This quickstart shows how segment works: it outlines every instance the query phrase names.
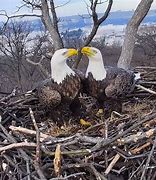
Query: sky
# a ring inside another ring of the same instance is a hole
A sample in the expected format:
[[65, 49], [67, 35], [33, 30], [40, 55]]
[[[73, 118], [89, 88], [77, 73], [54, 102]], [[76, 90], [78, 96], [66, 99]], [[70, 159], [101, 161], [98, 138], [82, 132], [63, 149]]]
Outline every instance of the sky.
[[[60, 7], [56, 9], [58, 17], [59, 16], [66, 16], [75, 15], [79, 15], [87, 13], [86, 3], [89, 3], [89, 0], [70, 0], [70, 1], [70, 2], [65, 5]], [[110, 11], [127, 10], [135, 10], [138, 4], [141, 0], [114, 0], [112, 10]], [[15, 13], [18, 8], [18, 7], [22, 5], [22, 0], [0, 0], [0, 9], [3, 10], [4, 10], [10, 14], [11, 14]], [[55, 0], [54, 1], [56, 5], [61, 5], [69, 1], [69, 0]], [[98, 12], [103, 12], [103, 8], [104, 10], [107, 6], [107, 3], [104, 3], [98, 7]], [[18, 12], [19, 14], [24, 13], [31, 12], [31, 11], [25, 8], [23, 8]], [[156, 9], [156, 1], [154, 1], [151, 9]], [[1, 19], [2, 21], [2, 16]], [[107, 0], [103, 0], [105, 1]]]

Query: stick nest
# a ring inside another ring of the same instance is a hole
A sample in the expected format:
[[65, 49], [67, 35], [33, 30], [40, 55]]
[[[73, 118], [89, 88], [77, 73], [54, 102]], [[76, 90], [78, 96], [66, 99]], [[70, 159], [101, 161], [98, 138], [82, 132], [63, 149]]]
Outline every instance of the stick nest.
[[[1, 163], [0, 167], [1, 175], [1, 179], [18, 179], [22, 180], [39, 179], [49, 179], [56, 180], [77, 179], [88, 180], [92, 179], [105, 180], [152, 180], [156, 179], [156, 140], [155, 136], [156, 132], [156, 95], [144, 91], [136, 88], [134, 92], [124, 99], [122, 106], [122, 113], [114, 112], [106, 119], [104, 114], [96, 115], [97, 109], [91, 110], [83, 121], [79, 122], [80, 119], [69, 115], [66, 111], [62, 112], [62, 122], [58, 123], [59, 110], [50, 114], [46, 114], [46, 108], [40, 104], [38, 100], [35, 96], [19, 95], [15, 95], [15, 90], [8, 96], [0, 98], [0, 143]], [[156, 69], [145, 67], [141, 69], [142, 80], [140, 82], [143, 86], [151, 90], [156, 91], [156, 80], [154, 74]]]

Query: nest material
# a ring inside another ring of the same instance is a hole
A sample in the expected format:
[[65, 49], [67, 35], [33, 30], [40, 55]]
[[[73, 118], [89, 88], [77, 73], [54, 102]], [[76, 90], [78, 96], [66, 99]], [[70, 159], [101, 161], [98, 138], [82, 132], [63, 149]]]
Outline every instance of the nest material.
[[[82, 101], [87, 100], [87, 115], [86, 119], [90, 122], [91, 126], [89, 127], [81, 125], [77, 119], [65, 111], [57, 110], [60, 112], [47, 114], [45, 106], [38, 101], [34, 96], [17, 96], [13, 93], [6, 97], [3, 97], [0, 101], [0, 116], [1, 120], [0, 129], [0, 140], [1, 164], [0, 169], [1, 175], [1, 179], [51, 179], [55, 180], [74, 179], [91, 180], [89, 179], [116, 180], [152, 180], [156, 179], [156, 140], [155, 136], [156, 132], [156, 96], [138, 89], [122, 101], [122, 113], [114, 112], [106, 119], [103, 113], [97, 117], [96, 113], [98, 109], [92, 109], [89, 102], [95, 104], [96, 101], [81, 97]], [[145, 69], [144, 78], [146, 74], [146, 81], [141, 82], [146, 86], [156, 92], [156, 83], [151, 78], [150, 70]], [[58, 127], [54, 118], [62, 112], [62, 121]], [[148, 73], [150, 76], [150, 81], [148, 81]]]

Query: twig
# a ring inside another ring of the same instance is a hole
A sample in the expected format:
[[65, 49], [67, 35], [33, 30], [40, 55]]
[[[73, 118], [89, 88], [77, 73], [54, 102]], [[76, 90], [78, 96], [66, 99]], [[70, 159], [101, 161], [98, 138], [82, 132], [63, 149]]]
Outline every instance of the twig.
[[133, 154], [136, 154], [140, 152], [142, 150], [150, 146], [151, 144], [151, 142], [148, 142], [146, 143], [141, 146], [131, 150], [129, 151]]
[[94, 164], [90, 164], [89, 166], [93, 172], [97, 180], [108, 180], [100, 173], [99, 173], [93, 165]]
[[137, 69], [149, 69], [156, 70], [156, 67], [146, 66], [138, 66], [134, 68]]
[[26, 165], [27, 173], [27, 180], [31, 180], [30, 173], [31, 175], [30, 169], [29, 165], [30, 167], [29, 161], [26, 161]]
[[[12, 143], [16, 143], [17, 145], [17, 142], [8, 132], [0, 123], [0, 127], [5, 135], [6, 135], [8, 141]], [[31, 158], [22, 150], [24, 149], [19, 148], [19, 152], [20, 152], [25, 161], [29, 161], [30, 160], [32, 162]]]
[[94, 129], [96, 129], [101, 126], [105, 125], [105, 122], [101, 123], [100, 123], [89, 127], [82, 132], [85, 133], [86, 133]]
[[139, 83], [139, 84], [144, 85], [156, 85], [156, 81], [144, 81], [140, 80]]
[[[61, 155], [67, 155], [70, 156], [68, 155], [73, 156], [81, 156], [90, 155], [91, 154], [89, 149], [80, 149], [82, 150], [77, 150], [65, 151], [61, 151]], [[50, 156], [54, 156], [55, 154], [55, 152], [52, 152], [47, 150], [42, 146], [41, 148], [44, 153]]]
[[154, 129], [151, 129], [145, 132], [139, 132], [135, 134], [133, 134], [124, 138], [118, 139], [117, 141], [119, 144], [120, 145], [128, 144], [134, 142], [136, 142], [143, 139], [148, 138], [149, 138], [156, 133], [156, 128], [152, 128]]
[[106, 175], [108, 175], [111, 170], [118, 160], [119, 160], [120, 156], [121, 155], [117, 154], [115, 156], [107, 168], [105, 172]]
[[140, 179], [141, 180], [143, 180], [145, 175], [146, 170], [149, 165], [152, 155], [156, 146], [156, 136], [151, 150], [147, 160], [145, 166], [143, 170], [142, 175]]
[[68, 180], [69, 178], [76, 177], [81, 175], [85, 175], [87, 173], [83, 172], [79, 172], [81, 173], [77, 173], [69, 175], [65, 177], [52, 178], [49, 180]]
[[37, 142], [36, 151], [36, 162], [40, 164], [40, 155], [41, 157], [40, 152], [40, 132], [37, 125], [33, 112], [31, 108], [29, 108], [30, 115], [33, 122], [34, 126], [36, 130], [36, 144]]
[[[36, 131], [21, 127], [11, 126], [9, 126], [9, 130], [10, 129], [13, 131], [19, 132], [33, 136], [36, 136]], [[47, 138], [49, 138], [49, 136], [45, 134], [41, 133], [40, 134], [40, 140], [41, 142], [45, 140]]]
[[95, 145], [91, 150], [91, 152], [97, 151], [98, 150], [102, 148], [103, 147], [107, 146], [115, 141], [121, 137], [132, 131], [132, 130], [136, 128], [140, 125], [146, 122], [147, 121], [148, 121], [156, 117], [156, 113], [153, 113], [149, 115], [136, 123], [132, 126], [130, 127], [126, 130], [120, 134], [119, 134], [113, 138], [111, 139], [106, 140], [108, 141], [104, 140], [103, 140]]
[[30, 115], [33, 122], [34, 126], [36, 130], [36, 140], [37, 144], [36, 149], [36, 156], [34, 162], [34, 166], [38, 174], [41, 179], [46, 180], [46, 179], [40, 167], [41, 158], [39, 157], [41, 157], [40, 148], [40, 132], [37, 125], [33, 112], [31, 108], [29, 108]]
[[134, 85], [138, 88], [141, 89], [150, 93], [154, 95], [156, 95], [156, 92], [150, 89], [143, 87], [145, 86], [139, 85]]
[[16, 90], [18, 89], [14, 88], [11, 93], [12, 94], [10, 94], [7, 96], [1, 99], [0, 98], [0, 102], [4, 102], [8, 100], [16, 95]]
[[35, 143], [21, 142], [19, 143], [15, 143], [2, 147], [0, 147], [0, 152], [9, 150], [15, 148], [28, 147], [36, 147], [36, 144]]
[[78, 133], [74, 135], [73, 136], [61, 138], [57, 138], [51, 137], [46, 140], [50, 140], [47, 142], [44, 143], [48, 145], [48, 144], [61, 143], [65, 143], [65, 141], [71, 141], [75, 139], [79, 140], [80, 141], [89, 143], [94, 144], [95, 144], [101, 141], [102, 140], [104, 139], [101, 137], [96, 137], [96, 138], [88, 136], [82, 135], [79, 133]]
[[131, 175], [128, 180], [131, 180], [137, 171], [141, 168], [145, 161], [144, 159], [141, 164], [140, 164], [138, 168], [137, 166], [137, 168]]
[[[105, 134], [104, 132], [105, 139], [108, 139], [108, 120], [104, 120], [105, 122]], [[103, 151], [105, 152], [104, 157], [105, 155], [105, 166], [108, 167], [108, 151], [107, 150]], [[102, 119], [104, 119], [103, 116]]]

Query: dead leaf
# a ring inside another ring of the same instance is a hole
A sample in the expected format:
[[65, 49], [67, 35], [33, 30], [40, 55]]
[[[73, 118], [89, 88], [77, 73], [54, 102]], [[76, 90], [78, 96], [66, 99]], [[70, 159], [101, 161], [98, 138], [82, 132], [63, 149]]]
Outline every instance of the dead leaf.
[[57, 177], [60, 176], [61, 172], [61, 148], [59, 147], [61, 147], [59, 143], [56, 147], [55, 153], [54, 164], [54, 170]]
[[89, 122], [84, 120], [85, 119], [80, 119], [80, 124], [83, 126], [90, 126], [93, 125]]

